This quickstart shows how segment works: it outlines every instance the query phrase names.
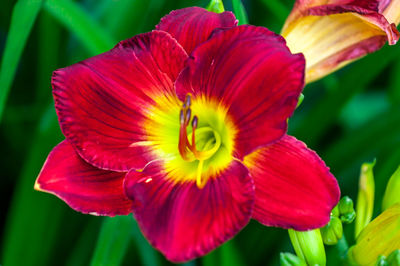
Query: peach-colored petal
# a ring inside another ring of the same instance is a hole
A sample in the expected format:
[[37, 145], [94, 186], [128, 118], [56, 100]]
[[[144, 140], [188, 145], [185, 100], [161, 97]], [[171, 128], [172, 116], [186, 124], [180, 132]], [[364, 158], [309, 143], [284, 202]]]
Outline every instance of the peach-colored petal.
[[299, 0], [296, 3], [282, 30], [282, 35], [287, 39], [287, 44], [293, 53], [303, 53], [306, 59], [306, 82], [310, 82], [319, 79], [354, 60], [379, 49], [388, 41], [391, 45], [396, 43], [399, 38], [399, 33], [394, 24], [387, 20], [383, 14], [379, 13], [380, 8], [387, 8], [396, 3], [382, 3], [379, 7], [380, 1], [346, 1], [342, 0], [330, 1], [303, 1]]

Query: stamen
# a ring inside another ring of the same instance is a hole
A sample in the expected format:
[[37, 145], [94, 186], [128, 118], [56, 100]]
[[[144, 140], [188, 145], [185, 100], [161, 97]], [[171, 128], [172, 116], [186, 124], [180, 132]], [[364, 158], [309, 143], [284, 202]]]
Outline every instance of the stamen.
[[191, 108], [187, 109], [185, 119], [185, 123], [186, 125], [190, 123], [189, 122], [191, 118], [191, 109], [189, 109]]
[[192, 128], [197, 128], [198, 122], [198, 118], [196, 115], [193, 117], [192, 124]]
[[191, 106], [191, 94], [187, 94], [186, 96], [186, 100], [185, 101], [184, 106], [189, 107]]
[[180, 123], [182, 126], [185, 122], [184, 110], [181, 110], [180, 113]]

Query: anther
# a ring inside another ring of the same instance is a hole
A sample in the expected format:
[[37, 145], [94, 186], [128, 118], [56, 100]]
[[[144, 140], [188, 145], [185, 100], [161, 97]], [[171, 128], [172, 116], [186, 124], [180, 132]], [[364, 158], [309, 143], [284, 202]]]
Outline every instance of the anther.
[[191, 118], [191, 109], [190, 108], [188, 109], [187, 110], [186, 112], [185, 123], [188, 124]]
[[182, 126], [185, 122], [184, 112], [182, 109], [180, 112], [180, 123]]
[[184, 106], [188, 108], [191, 106], [191, 98], [190, 94], [188, 94], [186, 95], [186, 99], [184, 105]]
[[198, 122], [198, 117], [195, 115], [193, 118], [192, 122], [192, 126], [193, 128], [197, 128]]

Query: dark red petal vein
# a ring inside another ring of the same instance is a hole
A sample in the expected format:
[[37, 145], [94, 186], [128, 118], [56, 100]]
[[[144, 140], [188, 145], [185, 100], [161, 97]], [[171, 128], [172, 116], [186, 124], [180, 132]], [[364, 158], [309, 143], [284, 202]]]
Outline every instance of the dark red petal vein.
[[187, 56], [182, 47], [167, 33], [159, 31], [139, 35], [129, 40], [120, 42], [115, 48], [110, 51], [65, 68], [54, 72], [52, 80], [53, 91], [57, 113], [63, 133], [83, 159], [95, 166], [106, 170], [127, 171], [133, 168], [142, 168], [152, 157], [150, 148], [145, 145], [146, 133], [143, 128], [143, 123], [147, 115], [146, 110], [152, 106], [157, 97], [165, 97], [170, 94], [174, 94], [173, 84], [177, 76], [182, 69]]
[[285, 135], [281, 140], [270, 146], [261, 149], [250, 155], [245, 160], [245, 164], [248, 168], [254, 180], [256, 188], [256, 196], [253, 217], [261, 223], [268, 226], [275, 226], [285, 228], [292, 228], [298, 230], [308, 230], [324, 226], [330, 220], [330, 213], [333, 208], [338, 202], [340, 195], [339, 187], [336, 180], [329, 171], [325, 164], [314, 151], [308, 149], [304, 143], [297, 140], [293, 137]]
[[156, 29], [165, 31], [171, 34], [184, 48], [189, 55], [196, 46], [207, 40], [213, 30], [217, 28], [232, 27], [236, 26], [238, 22], [232, 12], [224, 12], [219, 14], [211, 12], [199, 7], [189, 7], [173, 11], [169, 14], [163, 17], [160, 22], [156, 27]]
[[232, 237], [243, 227], [247, 224], [250, 218], [254, 199], [254, 186], [246, 168], [239, 162], [233, 161], [227, 169], [221, 172], [217, 178], [211, 178], [202, 190], [197, 187], [195, 182], [176, 183], [167, 176], [172, 174], [167, 173], [160, 162], [151, 162], [142, 172], [130, 171], [125, 179], [125, 190], [128, 197], [135, 201], [133, 209], [134, 215], [137, 220], [142, 231], [153, 246], [158, 249], [171, 261], [180, 262], [189, 260], [207, 253]]
[[132, 201], [125, 196], [123, 188], [123, 181], [126, 173], [121, 173], [101, 170], [92, 166], [81, 159], [76, 153], [73, 148], [67, 141], [63, 141], [52, 150], [47, 159], [36, 181], [35, 189], [51, 193], [57, 196], [63, 200], [74, 210], [84, 213], [88, 213], [96, 215], [105, 215], [109, 216], [122, 215], [128, 215], [131, 211]]

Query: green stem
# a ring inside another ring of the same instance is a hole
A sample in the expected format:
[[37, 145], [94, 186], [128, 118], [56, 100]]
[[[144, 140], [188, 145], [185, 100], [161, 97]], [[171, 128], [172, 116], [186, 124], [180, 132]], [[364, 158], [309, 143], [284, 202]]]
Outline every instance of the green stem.
[[339, 239], [339, 240], [336, 246], [336, 247], [339, 257], [343, 263], [347, 258], [347, 256], [348, 250], [349, 248], [348, 243], [344, 234], [343, 235], [341, 239]]

